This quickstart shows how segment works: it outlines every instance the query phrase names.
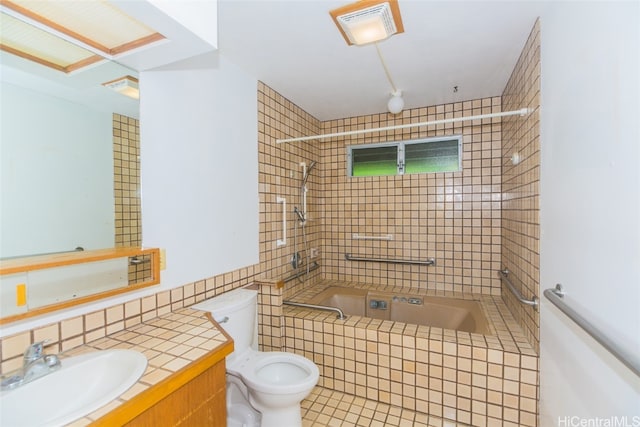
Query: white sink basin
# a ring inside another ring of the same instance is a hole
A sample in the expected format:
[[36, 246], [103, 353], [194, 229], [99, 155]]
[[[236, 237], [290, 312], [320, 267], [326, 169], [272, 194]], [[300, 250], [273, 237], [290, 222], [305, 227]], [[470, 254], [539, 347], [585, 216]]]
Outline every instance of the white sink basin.
[[57, 371], [12, 390], [0, 392], [0, 426], [18, 427], [23, 426], [62, 426], [91, 413], [116, 398], [137, 382], [146, 369], [147, 359], [142, 353], [131, 350], [114, 349], [94, 352], [69, 358], [61, 359], [62, 367]]

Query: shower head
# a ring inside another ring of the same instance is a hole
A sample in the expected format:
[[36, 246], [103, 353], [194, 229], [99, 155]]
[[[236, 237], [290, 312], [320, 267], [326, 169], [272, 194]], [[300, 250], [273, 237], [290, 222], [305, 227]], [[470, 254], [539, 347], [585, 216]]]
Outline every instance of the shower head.
[[312, 162], [311, 160], [311, 162], [307, 168], [307, 176], [313, 168], [314, 168], [317, 163], [314, 159]]
[[316, 166], [317, 162], [314, 160], [315, 161], [311, 161], [309, 165], [306, 169], [305, 174], [303, 177], [303, 186], [306, 185], [308, 179], [313, 168]]
[[300, 211], [297, 207], [294, 207], [294, 212], [297, 216], [299, 221], [304, 223], [305, 222], [305, 218], [304, 213]]

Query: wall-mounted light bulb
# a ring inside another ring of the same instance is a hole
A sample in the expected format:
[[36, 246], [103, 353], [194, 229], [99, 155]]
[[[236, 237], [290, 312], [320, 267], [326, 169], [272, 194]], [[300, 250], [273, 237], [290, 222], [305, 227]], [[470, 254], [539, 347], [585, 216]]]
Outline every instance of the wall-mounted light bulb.
[[520, 154], [516, 152], [512, 154], [511, 159], [510, 159], [512, 164], [515, 165], [519, 164], [521, 160]]

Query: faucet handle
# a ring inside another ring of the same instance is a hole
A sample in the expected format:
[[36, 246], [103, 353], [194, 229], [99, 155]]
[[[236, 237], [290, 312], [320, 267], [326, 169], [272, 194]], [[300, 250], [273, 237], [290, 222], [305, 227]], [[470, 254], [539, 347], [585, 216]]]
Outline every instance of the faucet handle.
[[50, 340], [43, 340], [45, 341], [36, 342], [27, 347], [24, 353], [24, 360], [27, 362], [36, 360], [43, 357], [43, 352], [44, 344]]

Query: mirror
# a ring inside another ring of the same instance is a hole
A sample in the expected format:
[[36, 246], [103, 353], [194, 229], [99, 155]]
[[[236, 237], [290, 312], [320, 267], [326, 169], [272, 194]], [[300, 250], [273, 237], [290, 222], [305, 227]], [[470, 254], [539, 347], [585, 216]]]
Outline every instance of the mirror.
[[71, 251], [79, 247], [89, 250], [123, 246], [139, 246], [141, 242], [139, 203], [139, 160], [138, 101], [109, 90], [101, 85], [115, 76], [136, 75], [134, 71], [113, 62], [107, 62], [73, 75], [67, 75], [12, 55], [1, 52], [1, 91], [0, 178], [2, 195], [0, 217], [0, 258], [21, 257], [44, 253]]
[[[109, 256], [100, 266], [91, 261], [85, 271], [75, 266], [66, 267], [69, 273], [59, 273], [54, 269], [32, 268], [50, 257], [70, 257], [70, 264], [83, 263], [97, 252], [113, 251], [115, 247], [140, 247], [142, 242], [139, 188], [139, 101], [102, 85], [128, 75], [137, 80], [137, 72], [114, 61], [102, 60], [71, 72], [64, 72], [10, 51], [5, 44], [0, 52], [0, 263], [3, 307], [0, 313], [0, 324], [27, 314], [34, 315], [160, 282], [158, 273], [150, 274], [150, 265], [158, 264], [149, 253], [139, 251]], [[15, 304], [21, 291], [16, 284], [29, 286], [28, 303]], [[23, 275], [5, 274], [8, 267], [17, 264], [28, 265]], [[3, 9], [3, 32], [7, 28]], [[70, 280], [74, 275], [85, 279]], [[4, 307], [6, 300], [11, 303], [9, 308]], [[30, 256], [53, 253], [58, 255]]]

